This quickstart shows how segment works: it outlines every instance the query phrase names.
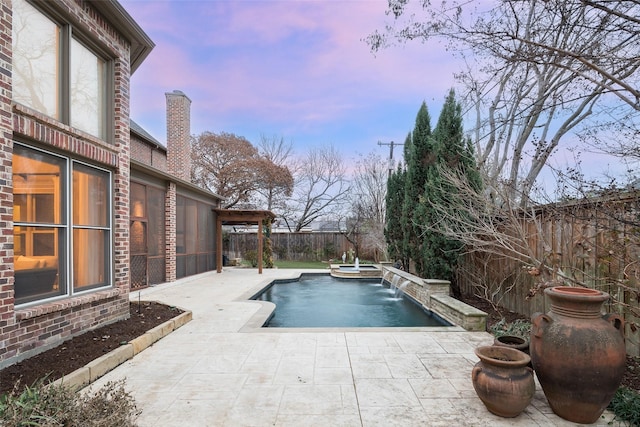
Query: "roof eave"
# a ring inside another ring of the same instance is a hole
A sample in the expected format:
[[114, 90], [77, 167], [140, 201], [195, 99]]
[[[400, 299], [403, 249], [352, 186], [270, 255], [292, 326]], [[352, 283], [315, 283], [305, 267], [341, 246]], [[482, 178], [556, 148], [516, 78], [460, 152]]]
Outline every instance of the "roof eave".
[[94, 8], [102, 14], [114, 25], [123, 36], [129, 40], [131, 44], [130, 61], [130, 71], [132, 75], [155, 47], [154, 43], [150, 38], [142, 29], [117, 0], [93, 1], [91, 3]]

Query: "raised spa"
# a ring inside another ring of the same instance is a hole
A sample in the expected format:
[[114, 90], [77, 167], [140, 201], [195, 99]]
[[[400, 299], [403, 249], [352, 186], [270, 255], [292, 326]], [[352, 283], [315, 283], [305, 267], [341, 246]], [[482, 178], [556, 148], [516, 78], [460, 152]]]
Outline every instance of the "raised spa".
[[276, 306], [274, 313], [264, 326], [274, 327], [395, 327], [451, 326], [451, 324], [425, 309], [407, 296], [380, 280], [363, 279], [349, 280], [335, 278], [328, 275], [302, 275], [298, 281], [276, 281], [252, 299], [273, 302]]

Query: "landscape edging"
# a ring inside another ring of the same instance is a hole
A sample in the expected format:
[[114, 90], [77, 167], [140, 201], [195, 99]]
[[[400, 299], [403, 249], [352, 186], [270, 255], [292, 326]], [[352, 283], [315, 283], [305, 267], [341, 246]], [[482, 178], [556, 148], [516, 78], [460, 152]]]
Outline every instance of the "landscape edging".
[[131, 358], [175, 330], [192, 320], [192, 312], [188, 310], [183, 310], [183, 313], [149, 330], [142, 335], [115, 349], [101, 357], [90, 362], [84, 366], [70, 373], [51, 383], [53, 385], [65, 385], [77, 390], [82, 388], [92, 383], [105, 374]]

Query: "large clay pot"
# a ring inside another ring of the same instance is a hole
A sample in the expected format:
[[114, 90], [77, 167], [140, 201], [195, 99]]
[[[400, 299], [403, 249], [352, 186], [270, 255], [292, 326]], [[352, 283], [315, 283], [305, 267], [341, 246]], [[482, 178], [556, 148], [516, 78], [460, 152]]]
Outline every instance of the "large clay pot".
[[624, 341], [624, 321], [619, 315], [601, 315], [602, 304], [610, 298], [607, 293], [591, 289], [561, 286], [546, 289], [545, 293], [551, 302], [551, 310], [546, 314], [533, 314], [530, 344], [530, 353], [534, 369], [547, 399], [553, 411], [562, 418], [577, 423], [593, 423], [597, 421], [613, 397], [622, 379], [626, 364], [626, 351]]
[[472, 371], [472, 380], [475, 391], [490, 412], [503, 417], [516, 417], [528, 406], [535, 392], [535, 386], [532, 369], [527, 366], [530, 361], [530, 357], [519, 350], [500, 346], [483, 346], [475, 349], [476, 355], [481, 359], [474, 367]]

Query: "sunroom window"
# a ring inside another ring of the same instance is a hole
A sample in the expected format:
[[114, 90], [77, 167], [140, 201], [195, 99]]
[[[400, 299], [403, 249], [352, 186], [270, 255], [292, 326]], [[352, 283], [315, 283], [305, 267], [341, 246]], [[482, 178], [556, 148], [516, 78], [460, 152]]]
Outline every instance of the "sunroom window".
[[70, 296], [87, 290], [111, 285], [111, 250], [112, 246], [111, 229], [111, 176], [109, 172], [59, 156], [15, 143], [13, 157], [13, 177], [14, 199], [13, 211], [14, 229], [14, 242], [15, 302], [20, 304], [64, 296]]
[[25, 0], [13, 0], [13, 100], [69, 125], [102, 139], [107, 139], [108, 88], [110, 84], [108, 77], [109, 61], [89, 45], [73, 27], [62, 21], [57, 21], [46, 15]]

